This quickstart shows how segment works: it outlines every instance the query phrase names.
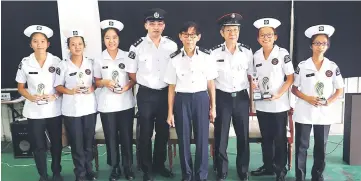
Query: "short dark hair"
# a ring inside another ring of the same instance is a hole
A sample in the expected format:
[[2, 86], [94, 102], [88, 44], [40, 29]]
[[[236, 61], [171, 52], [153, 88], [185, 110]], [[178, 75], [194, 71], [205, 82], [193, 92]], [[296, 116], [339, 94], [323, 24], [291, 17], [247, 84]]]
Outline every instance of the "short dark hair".
[[310, 39], [310, 44], [311, 48], [314, 41], [319, 35], [324, 35], [327, 39], [327, 43], [329, 47], [331, 42], [331, 41], [329, 36], [326, 34], [317, 34], [313, 35]]
[[120, 36], [120, 31], [116, 28], [111, 27], [107, 28], [103, 30], [102, 31], [101, 35], [102, 33], [102, 42], [104, 42], [105, 36], [106, 33], [110, 30], [114, 30], [119, 38]]
[[186, 21], [180, 29], [179, 34], [182, 34], [184, 32], [188, 32], [189, 27], [190, 28], [194, 28], [196, 32], [196, 36], [197, 35], [201, 34], [200, 29], [198, 24], [192, 21], [187, 21], [187, 23]]
[[49, 42], [49, 38], [43, 33], [39, 32], [35, 32], [31, 34], [30, 37], [30, 44], [31, 44], [33, 37], [35, 34], [40, 34], [44, 36], [47, 41], [48, 42]]
[[[69, 38], [67, 38], [67, 45], [69, 49], [70, 46], [70, 38], [73, 38], [71, 37]], [[80, 36], [79, 37], [81, 38], [85, 48], [86, 45], [85, 44], [84, 37]]]

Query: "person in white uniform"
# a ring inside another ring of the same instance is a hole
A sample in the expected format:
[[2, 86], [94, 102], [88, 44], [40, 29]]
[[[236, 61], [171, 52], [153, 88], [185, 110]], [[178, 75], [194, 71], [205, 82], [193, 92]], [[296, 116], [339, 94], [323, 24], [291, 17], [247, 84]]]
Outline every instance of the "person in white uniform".
[[[193, 181], [191, 180], [202, 181], [207, 180], [208, 174], [208, 149], [209, 127], [210, 121], [213, 122], [216, 116], [215, 103], [215, 89], [214, 80], [218, 75], [215, 64], [211, 56], [209, 51], [195, 45], [200, 40], [201, 36], [198, 25], [193, 22], [186, 22], [179, 32], [179, 37], [183, 44], [183, 48], [174, 52], [170, 56], [170, 60], [164, 77], [164, 81], [169, 84], [168, 103], [169, 108], [167, 121], [170, 126], [175, 127], [178, 139], [180, 156], [180, 161], [182, 173], [182, 181]], [[190, 143], [192, 133], [193, 131], [196, 144], [195, 163], [192, 162]]]
[[[62, 133], [61, 104], [60, 93], [57, 92], [54, 87], [55, 75], [55, 70], [61, 59], [46, 51], [50, 44], [49, 40], [53, 35], [53, 31], [48, 27], [41, 25], [33, 25], [28, 27], [24, 30], [24, 34], [30, 38], [30, 47], [35, 51], [27, 57], [23, 58], [18, 67], [16, 78], [19, 93], [26, 99], [23, 111], [23, 115], [28, 119], [29, 127], [29, 137], [31, 140], [35, 163], [40, 177], [40, 181], [48, 181], [47, 166], [47, 147], [45, 131], [48, 131], [51, 144], [51, 149], [52, 163], [51, 167], [54, 181], [61, 181], [63, 180], [60, 174], [61, 170]], [[27, 84], [27, 89], [25, 88], [25, 84]]]
[[[169, 126], [166, 122], [167, 118], [168, 100], [168, 85], [163, 80], [166, 67], [169, 60], [169, 55], [177, 50], [177, 44], [168, 37], [162, 35], [165, 25], [165, 11], [158, 8], [149, 10], [145, 14], [144, 25], [148, 33], [146, 37], [142, 37], [130, 47], [129, 53], [125, 61], [126, 66], [125, 70], [130, 73], [131, 79], [139, 84], [137, 96], [137, 101], [139, 117], [138, 119], [140, 127], [139, 144], [140, 158], [144, 181], [152, 180], [152, 172], [157, 173], [165, 177], [172, 177], [175, 175], [165, 167], [165, 162], [167, 158], [167, 144], [169, 137]], [[154, 126], [156, 132], [154, 144], [153, 159], [152, 156], [152, 144], [151, 140]]]
[[306, 170], [307, 150], [309, 146], [310, 136], [310, 132], [313, 126], [314, 138], [314, 144], [313, 155], [314, 161], [311, 173], [312, 177], [312, 181], [324, 181], [323, 173], [325, 168], [325, 152], [331, 123], [333, 124], [331, 116], [332, 109], [329, 106], [335, 102], [343, 93], [343, 89], [344, 85], [342, 76], [339, 68], [336, 63], [323, 56], [330, 46], [330, 37], [334, 34], [335, 28], [329, 25], [317, 25], [309, 28], [305, 31], [306, 37], [310, 38], [310, 46], [312, 50], [312, 57], [300, 62], [295, 72], [295, 81], [291, 91], [298, 97], [294, 110], [293, 120], [295, 121], [296, 165], [295, 164], [296, 181], [304, 181], [306, 176]]
[[216, 61], [217, 69], [219, 76], [215, 81], [216, 91], [216, 105], [217, 116], [214, 124], [215, 128], [215, 163], [217, 174], [217, 180], [220, 181], [226, 180], [228, 172], [228, 160], [227, 151], [230, 125], [231, 119], [233, 124], [237, 138], [237, 153], [236, 162], [237, 172], [241, 180], [247, 180], [250, 156], [249, 143], [248, 139], [249, 135], [249, 123], [250, 101], [247, 89], [249, 88], [249, 82], [251, 79], [251, 73], [253, 73], [253, 54], [251, 48], [246, 45], [238, 42], [242, 16], [236, 13], [229, 13], [219, 18], [218, 23], [220, 27], [220, 35], [224, 38], [225, 42], [213, 48], [211, 55]]
[[273, 18], [263, 18], [254, 22], [254, 26], [258, 29], [258, 37], [257, 39], [262, 48], [255, 52], [254, 57], [254, 68], [259, 80], [257, 87], [261, 90], [263, 99], [261, 100], [255, 100], [255, 107], [262, 138], [262, 152], [264, 165], [256, 170], [251, 172], [251, 174], [256, 176], [263, 175], [273, 175], [275, 171], [277, 181], [284, 181], [287, 171], [286, 167], [287, 161], [287, 128], [288, 116], [287, 112], [290, 110], [289, 89], [294, 80], [294, 68], [289, 54], [287, 50], [276, 45], [275, 42], [278, 37], [275, 29], [282, 23], [278, 20]]
[[124, 27], [122, 22], [115, 20], [105, 20], [101, 22], [102, 38], [106, 48], [102, 54], [103, 58], [101, 61], [95, 62], [94, 71], [94, 75], [97, 87], [101, 88], [98, 98], [97, 104], [101, 119], [104, 133], [107, 151], [107, 163], [112, 167], [112, 171], [108, 181], [114, 181], [119, 179], [121, 175], [120, 162], [119, 145], [121, 145], [122, 164], [125, 172], [125, 176], [128, 180], [132, 180], [134, 176], [132, 169], [133, 159], [132, 141], [133, 137], [133, 122], [135, 101], [132, 90], [135, 83], [133, 80], [130, 80], [128, 74], [125, 70], [126, 66], [124, 60], [128, 53], [118, 48], [119, 44], [120, 32]]
[[64, 117], [64, 124], [69, 137], [73, 161], [75, 167], [74, 172], [76, 177], [76, 181], [91, 180], [96, 180], [96, 175], [92, 168], [93, 151], [92, 150], [95, 132], [96, 116], [96, 100], [94, 92], [95, 87], [94, 83], [93, 64], [94, 60], [85, 57], [83, 53], [85, 48], [84, 35], [82, 30], [72, 30], [64, 33], [67, 38], [67, 44], [70, 51], [70, 59], [64, 59], [59, 65], [56, 70], [56, 78], [54, 86], [55, 86], [57, 91], [63, 94], [62, 105], [62, 113]]

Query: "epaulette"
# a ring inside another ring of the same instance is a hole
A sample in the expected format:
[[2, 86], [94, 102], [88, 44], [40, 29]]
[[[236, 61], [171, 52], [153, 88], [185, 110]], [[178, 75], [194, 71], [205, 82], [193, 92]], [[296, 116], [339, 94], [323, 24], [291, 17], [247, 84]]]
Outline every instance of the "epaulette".
[[169, 40], [174, 41], [172, 42], [176, 43], [174, 39], [168, 36], [163, 36]]
[[210, 52], [210, 51], [206, 49], [199, 47], [199, 50], [203, 52], [204, 53], [208, 54], [209, 56]]
[[181, 51], [179, 48], [177, 51], [173, 52], [170, 56], [170, 58], [173, 58], [182, 52]]
[[144, 40], [141, 38], [139, 39], [134, 43], [133, 44], [134, 47], [136, 47]]
[[212, 51], [218, 48], [222, 47], [222, 44], [220, 44], [215, 46], [211, 49]]
[[249, 50], [251, 49], [249, 46], [241, 43], [240, 42], [239, 46], [243, 47]]
[[29, 59], [29, 57], [25, 57], [21, 60], [24, 61], [30, 60]]

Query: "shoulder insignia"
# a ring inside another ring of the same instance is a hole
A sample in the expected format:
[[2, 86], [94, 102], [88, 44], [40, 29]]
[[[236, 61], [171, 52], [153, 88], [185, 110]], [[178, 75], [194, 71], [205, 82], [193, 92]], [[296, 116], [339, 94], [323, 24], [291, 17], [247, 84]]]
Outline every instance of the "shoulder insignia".
[[291, 59], [289, 55], [285, 55], [284, 58], [284, 62], [285, 64], [291, 61]]
[[179, 48], [177, 51], [173, 52], [170, 56], [170, 58], [173, 58], [182, 52], [181, 51]]
[[168, 36], [163, 36], [169, 40], [174, 41], [172, 42], [176, 43], [174, 39]]
[[296, 71], [295, 69], [295, 74], [299, 74], [300, 70], [300, 68], [298, 64]]
[[143, 38], [138, 39], [135, 43], [133, 43], [134, 48], [135, 47], [137, 47], [143, 40]]
[[223, 44], [218, 44], [220, 45], [217, 45], [210, 49], [212, 50], [212, 51], [221, 47], [222, 45]]
[[206, 49], [200, 47], [199, 49], [200, 51], [209, 55], [210, 53], [210, 51]]
[[335, 73], [336, 71], [336, 76], [340, 75], [341, 73], [339, 67], [337, 67]]
[[241, 43], [240, 42], [239, 46], [243, 47], [249, 50], [251, 49], [249, 46]]
[[22, 68], [22, 61], [21, 61], [18, 66], [18, 69], [21, 70]]

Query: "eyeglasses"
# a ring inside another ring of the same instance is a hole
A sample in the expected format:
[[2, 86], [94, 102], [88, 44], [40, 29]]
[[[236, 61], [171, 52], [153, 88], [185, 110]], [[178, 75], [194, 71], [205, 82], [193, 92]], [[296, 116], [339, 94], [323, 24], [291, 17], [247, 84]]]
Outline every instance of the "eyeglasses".
[[320, 42], [316, 41], [318, 42], [313, 42], [312, 45], [319, 46], [328, 46], [329, 45], [328, 42]]
[[259, 37], [264, 39], [264, 38], [268, 37], [266, 38], [272, 38], [274, 35], [274, 33], [269, 33], [267, 34], [263, 34], [259, 35]]
[[182, 33], [182, 36], [185, 38], [189, 38], [189, 37], [193, 39], [194, 39], [199, 35], [195, 34]]

